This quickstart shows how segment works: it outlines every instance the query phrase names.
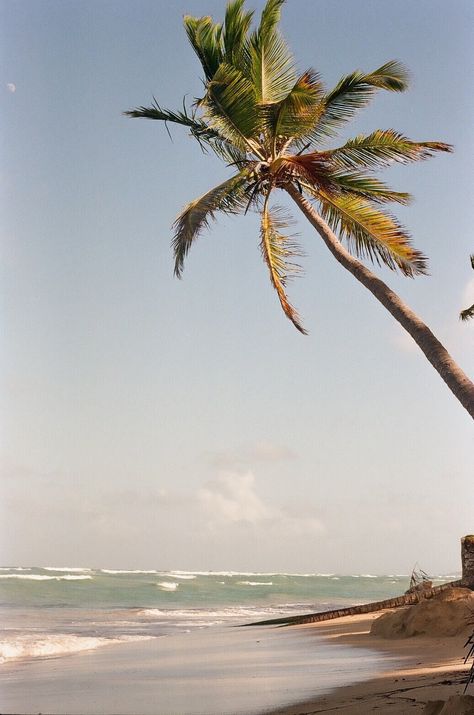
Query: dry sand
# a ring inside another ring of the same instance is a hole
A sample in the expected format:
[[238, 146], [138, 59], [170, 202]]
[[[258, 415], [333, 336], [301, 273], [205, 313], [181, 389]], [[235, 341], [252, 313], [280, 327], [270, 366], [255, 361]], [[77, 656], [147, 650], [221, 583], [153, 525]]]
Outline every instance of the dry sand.
[[[462, 694], [468, 668], [461, 660], [466, 653], [463, 649], [466, 639], [466, 632], [450, 637], [433, 637], [420, 636], [393, 640], [370, 635], [370, 629], [373, 621], [380, 617], [380, 613], [366, 615], [341, 618], [336, 621], [296, 627], [313, 631], [315, 635], [323, 636], [332, 642], [382, 651], [394, 660], [394, 669], [372, 680], [347, 686], [308, 702], [271, 711], [268, 715], [309, 715], [329, 712], [344, 715], [365, 715], [369, 713], [390, 713], [394, 715], [405, 715], [424, 711], [428, 701], [443, 700]], [[453, 713], [474, 713], [474, 705], [471, 709], [463, 710], [456, 708]], [[474, 695], [474, 685], [467, 691]]]

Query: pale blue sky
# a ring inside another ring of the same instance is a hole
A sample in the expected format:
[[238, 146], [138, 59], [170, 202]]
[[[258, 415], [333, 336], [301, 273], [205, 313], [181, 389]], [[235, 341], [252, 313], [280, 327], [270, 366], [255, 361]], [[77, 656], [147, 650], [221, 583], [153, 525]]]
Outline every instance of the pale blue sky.
[[[180, 128], [172, 129], [173, 143], [160, 123], [126, 119], [120, 112], [156, 97], [172, 109], [200, 93], [200, 71], [181, 25], [184, 13], [223, 16], [222, 0], [2, 2], [1, 143], [3, 309], [2, 390], [5, 477], [0, 559], [2, 563], [210, 569], [407, 572], [417, 559], [428, 572], [458, 568], [459, 537], [474, 530], [472, 422], [422, 355], [373, 298], [336, 264], [310, 226], [298, 217], [306, 274], [289, 289], [311, 335], [302, 337], [283, 316], [258, 250], [258, 225], [255, 215], [219, 221], [191, 252], [182, 282], [172, 278], [171, 224], [182, 205], [228, 175], [228, 169], [200, 151]], [[303, 69], [313, 65], [330, 86], [352, 69], [372, 70], [391, 58], [403, 61], [413, 74], [410, 92], [382, 95], [347, 128], [347, 135], [392, 127], [415, 139], [451, 141], [456, 153], [385, 173], [395, 186], [415, 193], [415, 204], [396, 211], [412, 232], [417, 246], [430, 256], [431, 276], [409, 281], [382, 269], [380, 273], [428, 323], [465, 370], [473, 375], [473, 326], [459, 323], [458, 310], [474, 300], [474, 283], [468, 255], [473, 251], [473, 9], [470, 2], [358, 0], [287, 0], [281, 26]], [[261, 10], [262, 0], [248, 4]]]

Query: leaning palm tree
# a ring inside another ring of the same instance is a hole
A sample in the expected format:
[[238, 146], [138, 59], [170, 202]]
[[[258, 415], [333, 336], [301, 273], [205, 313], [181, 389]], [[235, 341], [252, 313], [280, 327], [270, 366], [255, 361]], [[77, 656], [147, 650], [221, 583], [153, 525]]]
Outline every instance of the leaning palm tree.
[[215, 23], [211, 17], [183, 17], [186, 34], [203, 67], [204, 95], [179, 111], [166, 110], [154, 99], [152, 105], [125, 112], [130, 117], [153, 119], [184, 126], [205, 150], [210, 148], [234, 170], [230, 178], [189, 203], [175, 221], [173, 243], [176, 276], [181, 277], [186, 256], [194, 242], [218, 212], [237, 214], [256, 208], [261, 214], [260, 249], [284, 312], [301, 334], [306, 332], [286, 293], [287, 280], [300, 269], [293, 259], [300, 253], [295, 238], [288, 234], [289, 217], [284, 209], [269, 204], [278, 190], [286, 192], [312, 224], [338, 262], [366, 286], [408, 332], [465, 408], [474, 418], [474, 386], [430, 330], [390, 288], [357, 259], [363, 259], [385, 265], [410, 277], [426, 273], [426, 258], [412, 246], [408, 233], [385, 207], [390, 202], [409, 203], [410, 195], [391, 189], [373, 175], [375, 171], [394, 162], [404, 163], [429, 158], [437, 152], [452, 151], [446, 143], [413, 141], [393, 129], [377, 130], [367, 135], [360, 135], [336, 148], [321, 148], [327, 140], [380, 90], [400, 92], [407, 88], [407, 71], [395, 60], [367, 74], [358, 70], [342, 78], [332, 91], [326, 91], [317, 73], [310, 69], [300, 74], [278, 28], [283, 0], [267, 0], [257, 29], [252, 29], [252, 13], [244, 9], [244, 0], [231, 0], [227, 6], [223, 24]]
[[[461, 311], [460, 315], [460, 319], [463, 321], [467, 321], [468, 320], [474, 318], [474, 304], [471, 305], [471, 306]], [[472, 268], [474, 269], [474, 254], [470, 255], [470, 260]]]

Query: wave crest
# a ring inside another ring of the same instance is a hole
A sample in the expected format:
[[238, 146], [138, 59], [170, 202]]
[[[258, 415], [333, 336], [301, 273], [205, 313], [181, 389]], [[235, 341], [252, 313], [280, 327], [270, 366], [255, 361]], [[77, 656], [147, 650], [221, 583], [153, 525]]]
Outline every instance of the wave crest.
[[96, 649], [101, 646], [125, 642], [144, 640], [149, 640], [153, 636], [122, 636], [118, 638], [90, 637], [66, 634], [42, 635], [29, 635], [11, 637], [0, 641], [0, 663], [21, 659], [58, 656]]

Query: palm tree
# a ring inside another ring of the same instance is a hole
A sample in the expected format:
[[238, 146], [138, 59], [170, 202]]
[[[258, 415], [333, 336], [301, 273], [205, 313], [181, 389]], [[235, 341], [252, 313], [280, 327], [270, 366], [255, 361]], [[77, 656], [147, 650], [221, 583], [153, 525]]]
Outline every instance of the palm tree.
[[[462, 310], [460, 314], [460, 318], [462, 321], [466, 321], [470, 319], [474, 318], [474, 304], [467, 308], [463, 310]], [[470, 255], [470, 260], [472, 268], [474, 269], [474, 254]]]
[[414, 142], [393, 129], [377, 130], [368, 135], [359, 135], [336, 148], [322, 149], [324, 141], [334, 136], [338, 128], [353, 117], [357, 110], [367, 105], [378, 90], [401, 92], [407, 88], [407, 71], [395, 60], [367, 74], [357, 70], [342, 78], [333, 90], [326, 91], [317, 73], [311, 69], [299, 74], [278, 27], [283, 0], [267, 0], [257, 29], [251, 29], [253, 13], [245, 9], [243, 0], [231, 0], [227, 6], [223, 24], [215, 23], [211, 17], [183, 17], [186, 34], [203, 67], [204, 93], [191, 107], [174, 112], [162, 107], [155, 99], [150, 107], [140, 107], [124, 113], [130, 117], [151, 119], [185, 126], [204, 149], [210, 148], [233, 169], [233, 176], [188, 204], [175, 221], [173, 243], [176, 276], [181, 277], [186, 255], [204, 228], [208, 227], [218, 211], [230, 215], [258, 208], [261, 216], [260, 249], [284, 313], [301, 333], [306, 333], [298, 314], [286, 295], [286, 282], [300, 267], [292, 259], [301, 253], [293, 237], [286, 232], [290, 218], [282, 208], [270, 206], [270, 196], [280, 190], [287, 192], [321, 237], [338, 262], [354, 275], [385, 307], [409, 333], [464, 407], [474, 416], [474, 386], [430, 330], [389, 287], [357, 259], [368, 259], [410, 277], [426, 273], [426, 258], [412, 246], [408, 233], [384, 206], [392, 201], [407, 205], [411, 196], [391, 189], [373, 175], [375, 171], [394, 162], [406, 163], [431, 157], [437, 152], [450, 152], [452, 147], [442, 142]]

